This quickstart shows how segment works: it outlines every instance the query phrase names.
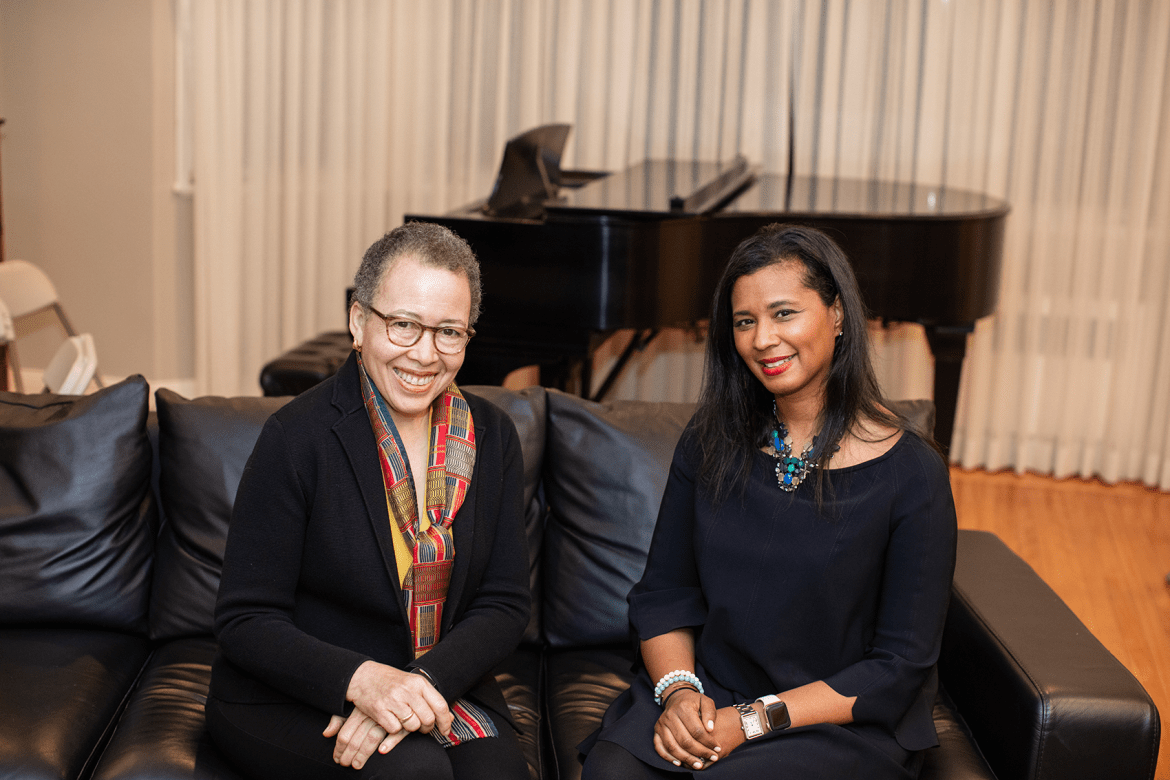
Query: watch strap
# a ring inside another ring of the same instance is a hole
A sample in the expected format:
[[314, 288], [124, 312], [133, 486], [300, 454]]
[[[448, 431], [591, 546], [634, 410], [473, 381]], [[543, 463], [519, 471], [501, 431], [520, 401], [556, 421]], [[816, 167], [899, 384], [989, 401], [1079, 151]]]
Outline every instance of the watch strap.
[[777, 731], [789, 728], [791, 724], [791, 719], [785, 702], [775, 695], [767, 695], [756, 700], [764, 705], [764, 720], [767, 724], [769, 731]]

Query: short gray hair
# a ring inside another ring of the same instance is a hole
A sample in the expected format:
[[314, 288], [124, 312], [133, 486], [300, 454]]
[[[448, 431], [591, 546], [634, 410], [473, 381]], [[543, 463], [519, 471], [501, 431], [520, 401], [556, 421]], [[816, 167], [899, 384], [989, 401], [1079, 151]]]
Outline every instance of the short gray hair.
[[390, 231], [368, 248], [355, 275], [353, 301], [367, 307], [371, 306], [379, 285], [384, 275], [398, 258], [409, 255], [416, 257], [425, 266], [439, 268], [463, 275], [467, 278], [471, 294], [469, 325], [474, 325], [480, 314], [482, 291], [479, 265], [474, 253], [466, 241], [447, 228], [433, 223], [409, 222]]

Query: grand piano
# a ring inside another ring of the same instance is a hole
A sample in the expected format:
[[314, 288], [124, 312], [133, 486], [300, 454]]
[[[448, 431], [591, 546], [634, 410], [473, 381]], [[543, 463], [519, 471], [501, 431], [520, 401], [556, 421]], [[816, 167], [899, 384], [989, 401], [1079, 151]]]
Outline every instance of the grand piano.
[[647, 160], [620, 172], [562, 171], [558, 164], [569, 126], [550, 124], [510, 140], [492, 196], [442, 215], [408, 214], [405, 219], [443, 224], [467, 240], [480, 259], [484, 291], [483, 312], [460, 375], [464, 383], [500, 383], [510, 370], [538, 363], [543, 384], [590, 392], [592, 352], [617, 329], [635, 329], [639, 333], [594, 397], [603, 396], [632, 350], [666, 327], [688, 327], [708, 317], [715, 283], [736, 244], [773, 221], [799, 223], [823, 229], [838, 242], [852, 262], [871, 316], [887, 322], [921, 322], [935, 359], [936, 439], [949, 447], [967, 338], [977, 320], [995, 311], [1008, 204], [972, 191], [900, 183], [763, 174], [741, 157], [733, 161]]

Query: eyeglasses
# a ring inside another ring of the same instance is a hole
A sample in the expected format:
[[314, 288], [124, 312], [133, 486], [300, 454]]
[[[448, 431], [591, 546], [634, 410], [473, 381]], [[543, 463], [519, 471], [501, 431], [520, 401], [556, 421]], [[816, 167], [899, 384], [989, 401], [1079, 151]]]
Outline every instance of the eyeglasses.
[[366, 308], [385, 322], [388, 339], [397, 346], [409, 347], [418, 343], [425, 331], [432, 331], [435, 347], [440, 353], [452, 355], [460, 353], [475, 334], [474, 329], [454, 326], [428, 326], [411, 319], [391, 317], [380, 312], [367, 304]]

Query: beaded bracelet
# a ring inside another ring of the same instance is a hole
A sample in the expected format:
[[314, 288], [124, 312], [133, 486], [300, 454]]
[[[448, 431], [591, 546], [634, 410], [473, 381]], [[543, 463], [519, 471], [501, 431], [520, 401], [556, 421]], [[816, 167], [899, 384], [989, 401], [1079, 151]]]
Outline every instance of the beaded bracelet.
[[683, 683], [669, 692], [663, 699], [661, 706], [665, 709], [670, 699], [677, 693], [683, 690], [689, 690], [698, 692], [696, 688], [689, 683]]
[[661, 677], [654, 688], [655, 704], [662, 705], [661, 695], [667, 688], [676, 683], [681, 682], [687, 682], [693, 684], [702, 695], [704, 690], [701, 682], [695, 674], [688, 670], [677, 669]]

